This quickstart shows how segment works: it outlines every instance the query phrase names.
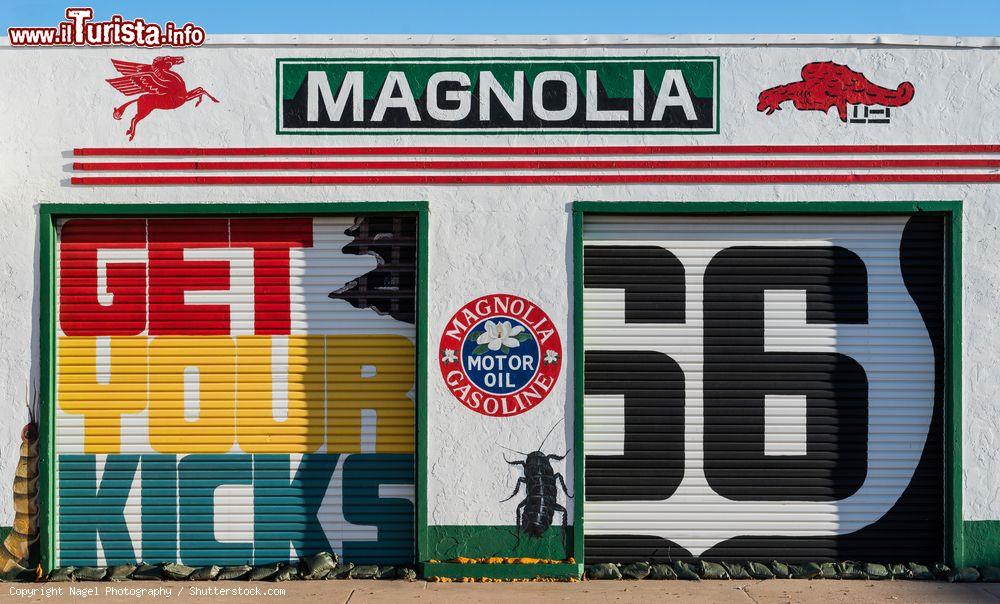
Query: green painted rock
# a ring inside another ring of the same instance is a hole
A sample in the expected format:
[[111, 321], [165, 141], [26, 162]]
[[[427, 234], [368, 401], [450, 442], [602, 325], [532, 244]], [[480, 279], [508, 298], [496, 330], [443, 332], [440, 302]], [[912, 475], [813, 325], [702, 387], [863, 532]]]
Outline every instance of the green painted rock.
[[746, 569], [744, 565], [738, 562], [723, 562], [722, 565], [724, 567], [729, 578], [736, 580], [748, 580], [752, 578]]
[[668, 564], [653, 564], [650, 569], [649, 579], [658, 580], [676, 580], [677, 576], [672, 567]]
[[140, 564], [131, 577], [134, 580], [139, 580], [158, 581], [162, 580], [162, 570], [161, 565], [155, 564]]
[[823, 579], [840, 579], [839, 570], [836, 564], [829, 562], [820, 564], [820, 567]]
[[393, 566], [383, 565], [378, 566], [378, 571], [374, 578], [378, 580], [390, 580], [396, 578], [396, 568]]
[[746, 564], [746, 569], [748, 573], [753, 579], [762, 580], [774, 579], [776, 574], [765, 564], [756, 561], [752, 561]]
[[909, 567], [904, 564], [892, 564], [888, 565], [890, 577], [895, 580], [906, 580], [912, 578], [912, 573]]
[[211, 565], [196, 569], [192, 574], [188, 576], [188, 580], [195, 581], [209, 581], [214, 579], [220, 572], [220, 567], [215, 565]]
[[376, 565], [361, 565], [353, 568], [350, 572], [350, 579], [374, 579], [377, 575], [379, 571], [379, 567]]
[[401, 580], [412, 581], [416, 580], [417, 574], [415, 570], [411, 568], [405, 567], [396, 567], [396, 578]]
[[293, 580], [299, 577], [299, 571], [296, 565], [292, 564], [285, 564], [280, 567], [276, 573], [272, 574], [268, 580], [270, 581], [277, 582]]
[[68, 566], [55, 569], [50, 572], [45, 580], [52, 582], [64, 582], [73, 581], [75, 568], [74, 566]]
[[621, 566], [621, 574], [623, 578], [637, 580], [645, 579], [651, 573], [651, 568], [649, 562], [635, 562]]
[[911, 578], [917, 580], [929, 580], [934, 579], [934, 573], [926, 566], [912, 562], [907, 565], [911, 573]]
[[78, 581], [98, 581], [103, 580], [106, 575], [107, 571], [104, 567], [81, 567], [76, 569], [74, 575]]
[[793, 579], [816, 579], [822, 577], [822, 571], [817, 563], [807, 563], [802, 565], [788, 565]]
[[700, 579], [699, 575], [691, 565], [682, 561], [675, 561], [673, 564], [673, 569], [678, 579], [685, 580], [694, 580], [696, 581]]
[[588, 579], [601, 580], [614, 580], [621, 579], [622, 575], [617, 565], [610, 563], [600, 563], [588, 567], [586, 573]]
[[164, 565], [162, 569], [164, 577], [170, 580], [183, 580], [188, 578], [196, 569], [193, 567], [176, 563], [169, 563]]
[[776, 578], [785, 579], [791, 578], [791, 570], [788, 565], [778, 561], [772, 561], [770, 566]]
[[329, 552], [321, 552], [311, 556], [302, 557], [300, 568], [301, 578], [309, 580], [320, 579], [325, 578], [327, 574], [337, 566], [338, 560], [336, 555]]
[[866, 563], [863, 568], [863, 572], [868, 579], [875, 580], [882, 580], [890, 578], [889, 570], [885, 565], [874, 563]]
[[257, 581], [268, 580], [273, 576], [281, 569], [281, 565], [278, 563], [273, 563], [271, 564], [254, 567], [250, 572], [248, 576], [248, 580], [253, 581]]
[[126, 564], [110, 566], [105, 579], [111, 581], [122, 581], [129, 580], [131, 574], [137, 569], [136, 565]]
[[698, 564], [698, 574], [701, 579], [712, 580], [720, 580], [729, 578], [725, 568], [720, 564], [702, 560], [700, 560]]
[[868, 579], [863, 571], [863, 565], [856, 562], [848, 561], [838, 563], [839, 575], [841, 579], [848, 580], [863, 580]]
[[335, 579], [340, 580], [349, 578], [351, 570], [355, 567], [353, 563], [348, 562], [340, 564], [329, 572], [325, 579]]
[[252, 567], [245, 565], [237, 565], [235, 566], [225, 566], [220, 569], [215, 579], [222, 581], [225, 580], [235, 580], [243, 578], [249, 574], [252, 570]]
[[980, 574], [976, 568], [972, 567], [962, 567], [964, 568], [957, 569], [948, 575], [947, 580], [950, 582], [975, 582], [979, 580]]

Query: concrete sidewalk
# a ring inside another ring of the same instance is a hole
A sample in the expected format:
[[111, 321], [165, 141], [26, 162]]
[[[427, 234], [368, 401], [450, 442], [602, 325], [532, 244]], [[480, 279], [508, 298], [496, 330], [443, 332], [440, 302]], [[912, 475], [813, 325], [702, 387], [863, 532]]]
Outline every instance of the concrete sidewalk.
[[0, 584], [0, 602], [33, 602], [56, 604], [84, 601], [114, 604], [130, 602], [196, 601], [201, 603], [270, 602], [304, 602], [349, 604], [409, 602], [422, 604], [472, 602], [476, 604], [523, 604], [561, 602], [586, 603], [671, 602], [698, 602], [756, 604], [812, 602], [827, 604], [865, 604], [871, 602], [901, 602], [965, 603], [1000, 602], [1000, 584], [951, 584], [939, 582], [893, 581], [874, 582], [819, 580], [725, 581], [594, 581], [574, 583], [507, 583], [471, 584], [349, 580], [345, 581], [297, 581], [278, 583], [220, 582], [164, 582]]

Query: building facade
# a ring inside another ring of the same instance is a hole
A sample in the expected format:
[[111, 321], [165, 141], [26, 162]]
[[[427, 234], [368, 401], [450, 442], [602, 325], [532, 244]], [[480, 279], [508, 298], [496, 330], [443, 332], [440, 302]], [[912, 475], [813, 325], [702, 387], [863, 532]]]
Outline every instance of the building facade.
[[6, 144], [0, 152], [5, 277], [0, 392], [9, 420], [0, 427], [0, 471], [15, 487], [0, 491], [0, 522], [37, 547], [45, 568], [167, 561], [189, 564], [262, 564], [332, 550], [357, 563], [418, 563], [437, 576], [491, 576], [489, 564], [457, 565], [456, 559], [531, 558], [525, 576], [577, 574], [584, 562], [694, 559], [845, 560], [1000, 563], [998, 382], [997, 203], [1000, 70], [995, 40], [891, 37], [700, 36], [545, 37], [213, 36], [202, 47], [179, 49], [0, 47], [0, 64], [17, 84], [0, 96]]

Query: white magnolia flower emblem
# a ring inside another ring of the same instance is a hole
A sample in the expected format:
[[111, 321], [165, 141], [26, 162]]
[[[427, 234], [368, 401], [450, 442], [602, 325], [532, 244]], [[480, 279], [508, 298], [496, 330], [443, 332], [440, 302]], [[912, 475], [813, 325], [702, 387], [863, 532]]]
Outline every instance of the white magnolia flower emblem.
[[442, 356], [442, 362], [447, 363], [457, 362], [457, 357], [454, 349], [444, 349]]
[[559, 357], [558, 353], [553, 350], [547, 350], [544, 358], [544, 362], [548, 364], [552, 364], [556, 363]]
[[496, 351], [502, 347], [515, 348], [519, 346], [520, 340], [516, 337], [524, 331], [524, 327], [519, 325], [512, 327], [509, 321], [505, 321], [496, 323], [488, 320], [485, 324], [486, 331], [477, 337], [476, 342], [479, 345], [486, 345], [489, 350]]

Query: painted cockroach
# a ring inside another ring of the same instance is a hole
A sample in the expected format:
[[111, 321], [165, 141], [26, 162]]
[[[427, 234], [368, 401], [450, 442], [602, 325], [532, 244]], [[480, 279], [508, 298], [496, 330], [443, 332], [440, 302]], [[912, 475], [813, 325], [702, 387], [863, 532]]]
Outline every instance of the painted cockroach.
[[536, 451], [529, 453], [518, 451], [501, 446], [500, 447], [525, 456], [524, 460], [508, 460], [504, 455], [504, 461], [511, 465], [523, 467], [523, 476], [519, 477], [512, 495], [501, 502], [506, 502], [518, 495], [522, 484], [525, 485], [526, 498], [517, 505], [516, 518], [518, 533], [522, 532], [534, 538], [539, 538], [552, 524], [556, 512], [562, 512], [562, 544], [566, 549], [567, 513], [565, 508], [557, 502], [557, 483], [561, 486], [564, 493], [568, 498], [573, 498], [568, 492], [563, 475], [553, 471], [551, 460], [561, 461], [567, 457], [569, 450], [563, 455], [547, 454], [542, 452], [545, 442], [555, 428], [563, 420], [559, 420], [549, 432]]
[[3, 541], [0, 550], [0, 573], [24, 572], [35, 566], [37, 551], [36, 545], [39, 538], [38, 525], [38, 426], [36, 422], [34, 407], [27, 401], [30, 422], [23, 427], [21, 434], [20, 458], [17, 466], [13, 485], [15, 514], [12, 530]]

